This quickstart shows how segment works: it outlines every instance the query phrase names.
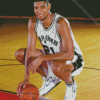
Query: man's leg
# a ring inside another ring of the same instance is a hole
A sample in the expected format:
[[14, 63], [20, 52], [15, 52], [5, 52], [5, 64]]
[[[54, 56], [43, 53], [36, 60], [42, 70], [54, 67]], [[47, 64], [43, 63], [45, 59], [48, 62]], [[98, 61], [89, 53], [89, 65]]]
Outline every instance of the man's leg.
[[64, 61], [54, 61], [51, 66], [52, 68], [53, 73], [58, 77], [64, 81], [65, 81], [66, 85], [66, 92], [64, 100], [75, 100], [76, 99], [76, 95], [77, 85], [73, 79], [72, 78], [72, 72], [74, 68], [74, 67], [72, 63], [68, 64], [66, 64], [66, 61], [62, 60]]
[[73, 64], [72, 63], [70, 64], [66, 64], [66, 61], [62, 60], [63, 61], [59, 60], [61, 61], [54, 61], [51, 65], [53, 73], [58, 77], [64, 81], [68, 84], [74, 83], [73, 82], [71, 74], [74, 68]]
[[[43, 85], [42, 86], [39, 90], [39, 94], [42, 95], [44, 95], [51, 91], [51, 90], [61, 82], [61, 80], [59, 80], [59, 79], [55, 77], [55, 81], [52, 80], [52, 77], [48, 77], [48, 69], [47, 64], [48, 63], [44, 62], [41, 64], [42, 65], [38, 67], [36, 71], [41, 75], [42, 75], [42, 77], [44, 81]], [[15, 56], [18, 61], [23, 64], [25, 64], [25, 58], [26, 50], [27, 49], [24, 48], [20, 49], [15, 52]], [[38, 49], [36, 49], [35, 52], [35, 57], [40, 56], [38, 55], [42, 55], [42, 52]], [[46, 85], [49, 84], [48, 86]]]
[[[18, 61], [23, 64], [25, 64], [25, 58], [26, 52], [26, 48], [23, 48], [19, 49], [15, 52], [15, 56]], [[44, 67], [46, 69], [48, 69], [46, 62], [44, 62], [41, 64], [42, 65], [38, 67], [36, 71], [41, 75], [45, 77], [47, 76], [44, 71], [43, 68]], [[42, 52], [38, 49], [36, 49], [35, 52], [35, 57], [42, 55]], [[42, 68], [42, 66], [43, 66], [43, 67]]]

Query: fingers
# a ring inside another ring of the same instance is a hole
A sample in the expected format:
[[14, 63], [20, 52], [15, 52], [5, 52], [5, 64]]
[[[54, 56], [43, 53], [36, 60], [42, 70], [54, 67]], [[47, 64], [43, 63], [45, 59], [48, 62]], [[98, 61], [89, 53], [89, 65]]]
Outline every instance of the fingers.
[[19, 88], [19, 84], [17, 90], [17, 95], [19, 96], [20, 95]]
[[20, 94], [20, 84], [18, 84], [17, 93], [18, 97]]
[[20, 96], [20, 94], [23, 88], [25, 88], [28, 83], [29, 85], [29, 81], [25, 81], [24, 79], [24, 81], [18, 84], [17, 93], [18, 96]]
[[23, 82], [19, 84], [18, 83], [17, 94], [18, 95], [20, 95], [21, 91], [22, 86], [23, 88], [24, 82]]
[[32, 67], [32, 73], [34, 73], [35, 75], [36, 71], [36, 66], [34, 67]]
[[17, 91], [16, 89], [17, 93], [18, 97], [19, 95], [19, 91], [17, 87]]
[[35, 75], [36, 71], [36, 67], [31, 64], [33, 63], [31, 63], [28, 68], [28, 73], [31, 73], [31, 70], [33, 74], [34, 73]]
[[34, 73], [35, 75], [36, 71], [36, 67], [35, 67], [33, 68], [32, 69], [32, 73]]
[[28, 69], [27, 69], [29, 74], [30, 74], [33, 66], [32, 65], [31, 63], [28, 67]]

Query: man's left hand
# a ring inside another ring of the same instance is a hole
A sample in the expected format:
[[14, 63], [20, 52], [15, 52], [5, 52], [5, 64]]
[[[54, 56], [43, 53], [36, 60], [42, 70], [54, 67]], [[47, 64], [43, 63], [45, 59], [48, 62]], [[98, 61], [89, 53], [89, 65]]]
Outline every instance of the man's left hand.
[[27, 71], [28, 69], [28, 73], [32, 73], [30, 72], [33, 71], [31, 72], [35, 74], [36, 73], [36, 69], [42, 64], [42, 59], [39, 57], [38, 57], [32, 61], [29, 65]]

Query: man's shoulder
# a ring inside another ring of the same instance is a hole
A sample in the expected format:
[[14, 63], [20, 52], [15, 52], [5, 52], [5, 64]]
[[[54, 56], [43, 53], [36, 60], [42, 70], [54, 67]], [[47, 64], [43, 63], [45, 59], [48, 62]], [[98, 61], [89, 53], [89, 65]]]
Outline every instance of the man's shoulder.
[[66, 18], [62, 16], [62, 17], [59, 18], [57, 24], [57, 30], [59, 34], [62, 34], [62, 30], [66, 30], [64, 29], [68, 30], [69, 28], [69, 22]]
[[33, 27], [34, 26], [35, 27], [37, 19], [36, 16], [33, 16], [29, 18], [28, 27]]
[[67, 25], [68, 27], [69, 23], [69, 22], [67, 18], [63, 16], [59, 15], [61, 16], [58, 16], [57, 23], [58, 28], [60, 26], [64, 26], [65, 25], [66, 26]]
[[62, 16], [60, 16], [59, 18], [58, 16], [58, 20], [57, 23], [60, 24], [64, 23], [69, 22], [67, 18]]
[[64, 18], [62, 17], [60, 17], [57, 22], [57, 27], [58, 29], [63, 26], [66, 25], [66, 22]]
[[33, 16], [29, 18], [29, 22], [32, 23], [36, 23], [37, 19], [37, 17], [35, 16]]
[[36, 16], [33, 16], [29, 18], [28, 27], [28, 29], [34, 30], [35, 28], [36, 23], [37, 19]]

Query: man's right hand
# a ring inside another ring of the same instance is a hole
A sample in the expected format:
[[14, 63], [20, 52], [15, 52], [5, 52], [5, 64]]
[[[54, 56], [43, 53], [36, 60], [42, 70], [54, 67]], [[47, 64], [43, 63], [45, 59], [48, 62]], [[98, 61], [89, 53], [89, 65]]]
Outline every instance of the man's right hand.
[[26, 84], [29, 84], [29, 81], [24, 81], [20, 83], [19, 82], [17, 89], [17, 95], [19, 96], [21, 92], [21, 89], [24, 88], [25, 88]]

